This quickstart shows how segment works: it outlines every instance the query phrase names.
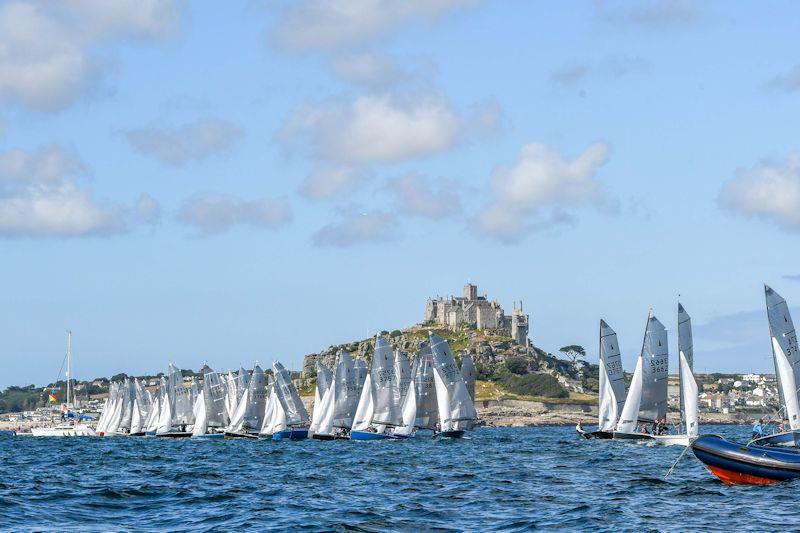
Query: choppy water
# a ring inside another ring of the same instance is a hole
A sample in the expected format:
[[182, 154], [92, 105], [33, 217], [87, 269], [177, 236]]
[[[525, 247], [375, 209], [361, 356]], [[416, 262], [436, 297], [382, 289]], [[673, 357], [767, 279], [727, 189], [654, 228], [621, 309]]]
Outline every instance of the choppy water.
[[[796, 482], [760, 487], [721, 485], [688, 451], [668, 481], [661, 478], [684, 448], [579, 439], [569, 427], [478, 429], [468, 439], [435, 441], [430, 439], [374, 442], [303, 442], [178, 440], [149, 438], [47, 439], [0, 436], [0, 525], [3, 529], [190, 530], [236, 528], [402, 530], [438, 529], [469, 530], [525, 530], [533, 528], [659, 530], [736, 529], [756, 525], [758, 529], [785, 529], [798, 526], [796, 506], [800, 485]], [[744, 439], [750, 429], [742, 426], [704, 427], [704, 431]]]

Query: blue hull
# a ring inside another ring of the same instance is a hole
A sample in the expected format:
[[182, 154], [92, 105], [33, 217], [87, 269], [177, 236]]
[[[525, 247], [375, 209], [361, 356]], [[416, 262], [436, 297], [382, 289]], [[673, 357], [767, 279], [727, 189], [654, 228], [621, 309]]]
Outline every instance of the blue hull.
[[742, 483], [747, 484], [768, 484], [800, 477], [800, 451], [792, 450], [782, 450], [764, 446], [750, 445], [746, 446], [728, 441], [716, 435], [703, 435], [696, 439], [691, 445], [692, 450], [697, 458], [707, 466], [709, 470], [724, 482], [730, 484]]
[[223, 439], [225, 435], [223, 434], [225, 433], [212, 433], [208, 434], [192, 435], [192, 438], [207, 439]]
[[392, 437], [390, 435], [378, 433], [363, 431], [350, 431], [350, 440], [360, 440], [364, 441], [381, 440], [391, 439]]
[[800, 447], [800, 432], [787, 431], [789, 432], [784, 432], [766, 436], [756, 439], [750, 442], [751, 445], [771, 446], [794, 447]]
[[273, 434], [272, 437], [273, 440], [283, 440], [287, 439], [296, 441], [297, 440], [304, 440], [308, 438], [308, 428], [294, 428], [281, 431]]

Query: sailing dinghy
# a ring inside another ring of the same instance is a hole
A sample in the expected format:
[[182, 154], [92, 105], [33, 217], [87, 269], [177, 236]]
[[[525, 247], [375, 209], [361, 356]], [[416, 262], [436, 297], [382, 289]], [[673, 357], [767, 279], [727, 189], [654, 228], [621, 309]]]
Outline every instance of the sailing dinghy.
[[423, 341], [419, 346], [418, 362], [414, 379], [414, 386], [416, 394], [416, 409], [415, 426], [418, 431], [435, 432], [438, 424], [439, 415], [434, 374], [434, 363], [429, 341]]
[[230, 423], [226, 405], [227, 392], [225, 377], [207, 367], [203, 379], [202, 388], [198, 394], [194, 407], [195, 421], [191, 437], [200, 438], [224, 438], [224, 430]]
[[611, 439], [626, 400], [624, 377], [621, 355], [616, 333], [602, 318], [600, 322], [599, 345], [599, 384], [598, 407], [598, 427], [596, 431], [586, 432], [578, 425], [577, 430], [580, 435], [588, 439]]
[[273, 373], [275, 381], [275, 391], [277, 400], [282, 412], [282, 419], [278, 425], [272, 429], [272, 440], [278, 440], [286, 439], [293, 440], [302, 440], [308, 438], [309, 431], [307, 427], [309, 416], [287, 369], [279, 362], [273, 362]]
[[237, 410], [230, 419], [230, 423], [224, 434], [224, 438], [258, 438], [258, 433], [263, 424], [263, 417], [265, 412], [266, 396], [266, 377], [260, 366], [256, 363], [247, 383], [247, 387], [238, 402]]
[[309, 427], [309, 432], [312, 436], [317, 430], [321, 420], [324, 415], [323, 400], [328, 391], [331, 387], [333, 383], [333, 373], [318, 360], [315, 362], [316, 370], [316, 383], [311, 423]]
[[456, 364], [448, 343], [442, 338], [434, 333], [430, 332], [429, 337], [434, 364], [434, 378], [439, 414], [439, 437], [461, 438], [467, 428], [459, 423], [472, 422], [478, 418], [473, 399], [470, 396], [465, 381], [459, 368]]
[[771, 344], [778, 386], [782, 417], [788, 420], [789, 428], [785, 431], [755, 439], [752, 443], [758, 445], [800, 447], [800, 404], [796, 387], [800, 386], [800, 351], [798, 347], [797, 338], [792, 319], [786, 301], [770, 287], [765, 285], [765, 295]]
[[653, 438], [656, 444], [689, 446], [692, 440], [697, 438], [699, 429], [698, 422], [698, 388], [692, 372], [693, 356], [693, 343], [690, 317], [679, 302], [678, 307], [678, 348], [681, 422], [681, 434], [654, 435]]
[[188, 419], [186, 411], [193, 407], [188, 397], [190, 393], [184, 385], [182, 372], [170, 362], [168, 368], [165, 397], [160, 414], [155, 436], [169, 438], [180, 438], [191, 437], [191, 431], [188, 432], [184, 421]]
[[620, 440], [652, 440], [654, 435], [644, 432], [637, 432], [638, 423], [653, 423], [665, 420], [667, 407], [668, 349], [666, 328], [650, 311], [648, 318], [643, 344], [636, 366], [621, 415], [613, 433], [613, 438]]
[[399, 383], [397, 378], [392, 350], [388, 342], [384, 337], [377, 335], [369, 372], [366, 377], [350, 434], [350, 440], [382, 440], [391, 438], [390, 428], [402, 425], [402, 410]]

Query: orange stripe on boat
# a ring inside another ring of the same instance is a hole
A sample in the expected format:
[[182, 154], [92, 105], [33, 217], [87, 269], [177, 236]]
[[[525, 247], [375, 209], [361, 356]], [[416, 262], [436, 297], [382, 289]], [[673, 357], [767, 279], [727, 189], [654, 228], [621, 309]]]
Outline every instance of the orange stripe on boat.
[[761, 477], [732, 471], [718, 467], [708, 466], [709, 470], [720, 479], [723, 483], [730, 484], [747, 484], [766, 485], [778, 482], [779, 480]]

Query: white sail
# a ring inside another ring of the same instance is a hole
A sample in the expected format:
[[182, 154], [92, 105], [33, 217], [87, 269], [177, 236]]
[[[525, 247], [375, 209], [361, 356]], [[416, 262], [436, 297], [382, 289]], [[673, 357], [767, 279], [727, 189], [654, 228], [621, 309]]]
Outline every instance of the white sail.
[[792, 319], [786, 301], [771, 288], [765, 285], [765, 294], [770, 333], [774, 360], [781, 399], [790, 427], [793, 431], [800, 429], [800, 403], [798, 402], [797, 385], [800, 380], [800, 352]]
[[286, 419], [287, 426], [297, 426], [306, 423], [309, 417], [307, 412], [292, 381], [289, 373], [279, 361], [273, 364], [273, 373], [275, 381], [275, 386], [277, 398], [283, 409]]
[[625, 390], [624, 375], [616, 332], [601, 319], [600, 328], [600, 351], [598, 428], [602, 431], [611, 431], [616, 424], [625, 402]]
[[311, 423], [309, 429], [312, 433], [316, 431], [322, 416], [321, 404], [324, 397], [331, 385], [333, 380], [333, 374], [322, 363], [316, 361], [317, 382], [315, 388], [315, 393]]
[[687, 434], [690, 438], [698, 436], [699, 429], [698, 420], [698, 387], [692, 373], [691, 368], [683, 351], [679, 351], [679, 362], [681, 370], [681, 387], [682, 403]]
[[125, 394], [124, 383], [119, 383], [115, 393], [114, 409], [105, 432], [109, 434], [114, 434], [120, 429], [120, 425], [124, 413], [125, 405]]
[[256, 364], [248, 381], [248, 386], [238, 403], [237, 411], [231, 419], [228, 431], [236, 432], [247, 431], [254, 431], [262, 427], [266, 401], [266, 383], [264, 373], [260, 366]]
[[332, 423], [333, 427], [348, 429], [352, 426], [355, 414], [363, 386], [363, 382], [360, 381], [353, 360], [347, 352], [343, 350], [338, 354], [334, 377], [334, 381], [336, 385], [334, 396], [334, 411]]
[[434, 376], [439, 412], [440, 431], [449, 431], [455, 429], [460, 421], [471, 421], [477, 419], [477, 413], [459, 368], [456, 364], [448, 343], [436, 334], [430, 332], [429, 336], [434, 365]]
[[268, 385], [268, 396], [265, 405], [265, 411], [261, 428], [259, 432], [262, 435], [271, 435], [270, 428], [271, 428], [274, 414], [275, 406], [277, 402], [277, 397], [274, 389], [274, 382], [270, 381]]
[[170, 383], [168, 379], [162, 376], [160, 385], [161, 389], [161, 407], [158, 421], [156, 429], [156, 433], [168, 433], [172, 428], [173, 406], [174, 397], [170, 393]]
[[401, 402], [408, 391], [413, 380], [413, 376], [410, 362], [407, 354], [396, 349], [394, 353], [394, 360], [395, 374], [399, 391]]
[[147, 432], [153, 432], [157, 429], [160, 416], [162, 397], [161, 387], [159, 387], [150, 405], [150, 407], [146, 421], [142, 429]]
[[357, 407], [352, 428], [355, 431], [364, 431], [370, 426], [373, 414], [373, 405], [371, 381], [371, 375], [367, 373], [365, 380]]
[[199, 393], [194, 406], [194, 424], [192, 434], [196, 436], [206, 434], [208, 429], [205, 395], [205, 390], [201, 390]]
[[686, 432], [689, 437], [696, 437], [699, 431], [698, 410], [698, 388], [693, 375], [693, 342], [690, 316], [679, 302], [678, 307], [678, 340], [679, 362], [679, 375], [681, 391], [681, 411]]
[[130, 429], [133, 412], [133, 405], [134, 391], [132, 386], [132, 382], [126, 377], [122, 385], [122, 410], [120, 419], [117, 430], [120, 431], [124, 429], [126, 431]]
[[[403, 424], [394, 428], [393, 434], [396, 435], [408, 436], [414, 433], [417, 414], [417, 400], [416, 387], [410, 386], [403, 398], [402, 411], [402, 416]], [[420, 362], [418, 357], [409, 371], [411, 376], [416, 375], [417, 369]]]
[[333, 436], [334, 432], [335, 401], [336, 393], [336, 389], [338, 385], [336, 379], [334, 379], [326, 391], [322, 399], [320, 406], [320, 414], [319, 423], [314, 434]]
[[464, 379], [470, 398], [475, 399], [475, 386], [477, 378], [477, 370], [469, 353], [465, 353], [462, 359], [461, 370], [462, 378]]
[[640, 406], [639, 419], [652, 421], [666, 420], [667, 400], [668, 364], [669, 359], [666, 327], [651, 313], [648, 320], [642, 351], [643, 365], [642, 396]]
[[638, 357], [631, 383], [629, 387], [625, 403], [619, 418], [615, 431], [623, 433], [631, 433], [635, 432], [638, 424], [638, 416], [642, 394], [643, 364], [643, 357]]
[[236, 377], [232, 372], [228, 372], [226, 380], [226, 391], [225, 406], [229, 418], [232, 418], [237, 409], [238, 405], [238, 382]]
[[283, 431], [287, 429], [286, 416], [285, 412], [278, 398], [277, 391], [277, 387], [273, 387], [273, 391], [275, 391], [270, 423], [266, 430], [261, 429], [263, 434], [271, 435]]
[[396, 375], [393, 355], [391, 347], [385, 337], [377, 335], [370, 370], [370, 379], [373, 405], [372, 424], [386, 426], [402, 425], [401, 401], [400, 392]]
[[419, 428], [431, 429], [435, 429], [439, 419], [438, 412], [438, 408], [434, 376], [434, 363], [429, 341], [425, 341], [420, 343], [417, 368], [414, 381], [416, 390], [416, 415], [415, 426]]
[[223, 376], [209, 368], [204, 376], [202, 390], [200, 394], [202, 394], [205, 405], [206, 426], [213, 428], [223, 428], [228, 426], [230, 421], [226, 405], [227, 393], [226, 383]]

